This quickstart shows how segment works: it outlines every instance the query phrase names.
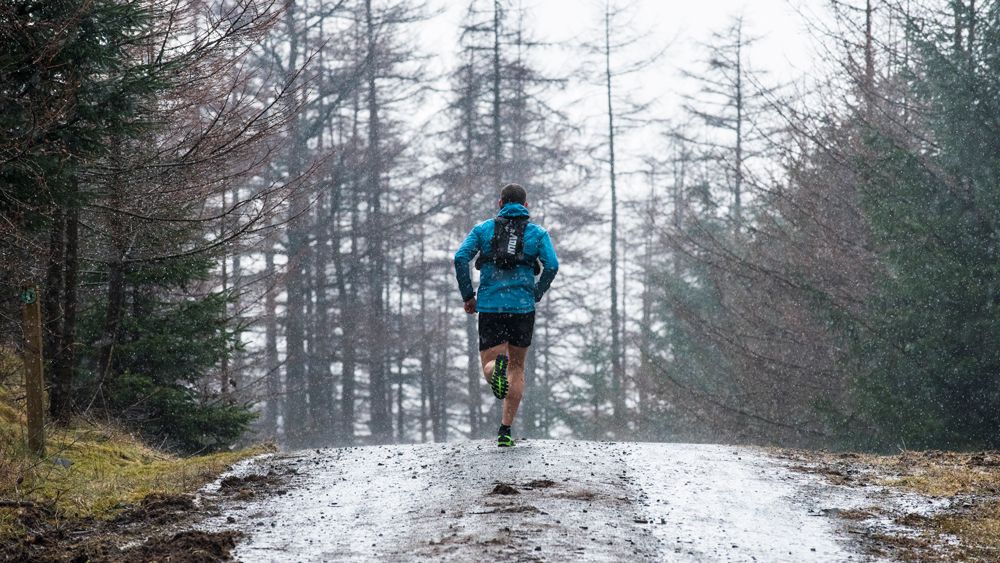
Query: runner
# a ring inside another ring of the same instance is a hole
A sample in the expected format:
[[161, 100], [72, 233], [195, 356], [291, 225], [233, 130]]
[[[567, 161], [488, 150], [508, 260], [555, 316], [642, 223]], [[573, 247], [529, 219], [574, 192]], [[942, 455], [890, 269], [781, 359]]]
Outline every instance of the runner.
[[[531, 343], [535, 317], [535, 303], [540, 301], [556, 275], [558, 262], [549, 234], [544, 228], [530, 222], [526, 191], [519, 184], [508, 184], [501, 190], [498, 215], [475, 226], [461, 245], [454, 258], [457, 280], [467, 314], [478, 314], [479, 347], [483, 374], [495, 396], [503, 402], [501, 425], [498, 431], [498, 447], [513, 447], [511, 427], [523, 395], [525, 356]], [[478, 253], [475, 265], [480, 272], [478, 300], [473, 287], [469, 264]]]

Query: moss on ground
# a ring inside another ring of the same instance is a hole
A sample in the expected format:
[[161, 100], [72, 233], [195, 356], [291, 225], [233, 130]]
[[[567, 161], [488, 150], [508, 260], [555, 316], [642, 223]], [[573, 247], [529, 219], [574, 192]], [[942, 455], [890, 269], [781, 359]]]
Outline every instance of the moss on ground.
[[[260, 448], [183, 458], [154, 450], [127, 433], [100, 427], [79, 427], [57, 431], [50, 439], [47, 461], [31, 465], [22, 488], [29, 499], [53, 504], [65, 516], [107, 518], [125, 506], [139, 501], [151, 493], [176, 494], [192, 492], [213, 479], [235, 462], [264, 451]], [[60, 464], [70, 462], [68, 468]]]
[[[190, 457], [179, 457], [150, 447], [130, 433], [109, 425], [80, 420], [68, 428], [48, 428], [46, 456], [40, 459], [30, 454], [25, 445], [25, 421], [23, 415], [23, 399], [19, 403], [17, 377], [9, 377], [0, 381], [0, 500], [30, 503], [45, 508], [47, 513], [59, 518], [87, 518], [106, 520], [113, 518], [125, 508], [152, 494], [170, 495], [190, 493], [211, 481], [235, 462], [271, 450], [269, 446]], [[0, 538], [22, 533], [18, 507], [0, 507]], [[9, 362], [9, 356], [0, 351], [0, 363]]]

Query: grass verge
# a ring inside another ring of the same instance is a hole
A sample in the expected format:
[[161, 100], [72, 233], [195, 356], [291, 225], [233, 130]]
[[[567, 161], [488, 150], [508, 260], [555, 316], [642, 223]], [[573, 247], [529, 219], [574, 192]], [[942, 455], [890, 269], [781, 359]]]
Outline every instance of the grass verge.
[[169, 496], [191, 493], [213, 480], [235, 462], [274, 449], [268, 446], [190, 457], [181, 457], [160, 451], [145, 444], [132, 434], [109, 425], [80, 421], [69, 428], [48, 428], [46, 457], [38, 458], [27, 451], [25, 444], [26, 425], [23, 414], [23, 392], [15, 377], [0, 378], [0, 543], [22, 537], [29, 532], [25, 511], [29, 509], [49, 520], [83, 520], [108, 521], [151, 496]]
[[[891, 518], [894, 523], [914, 530], [912, 534], [869, 533], [874, 553], [906, 561], [941, 560], [970, 561], [1000, 561], [1000, 452], [984, 452], [968, 453], [933, 451], [905, 451], [895, 455], [882, 455], [847, 453], [790, 452], [782, 456], [804, 463], [795, 468], [823, 475], [833, 484], [855, 487], [878, 486], [921, 495], [942, 501], [945, 508], [926, 516], [913, 513], [886, 514], [884, 507], [873, 507], [872, 513]], [[865, 518], [855, 518], [863, 524]]]

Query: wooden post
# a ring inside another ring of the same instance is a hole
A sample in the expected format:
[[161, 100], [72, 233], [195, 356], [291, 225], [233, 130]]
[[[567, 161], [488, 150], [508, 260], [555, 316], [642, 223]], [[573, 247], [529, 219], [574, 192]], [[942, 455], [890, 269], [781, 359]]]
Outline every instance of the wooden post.
[[45, 454], [44, 418], [43, 346], [41, 309], [38, 288], [33, 286], [24, 286], [20, 296], [23, 306], [22, 311], [23, 331], [25, 339], [24, 356], [28, 433], [28, 445], [30, 450], [40, 456]]

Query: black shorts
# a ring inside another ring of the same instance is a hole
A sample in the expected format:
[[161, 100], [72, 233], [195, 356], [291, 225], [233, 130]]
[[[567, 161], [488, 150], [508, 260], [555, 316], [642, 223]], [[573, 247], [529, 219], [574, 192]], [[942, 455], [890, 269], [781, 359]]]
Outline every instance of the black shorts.
[[501, 344], [507, 343], [514, 346], [527, 348], [531, 345], [535, 316], [534, 312], [521, 314], [515, 313], [491, 313], [483, 312], [479, 314], [478, 327], [480, 352]]

